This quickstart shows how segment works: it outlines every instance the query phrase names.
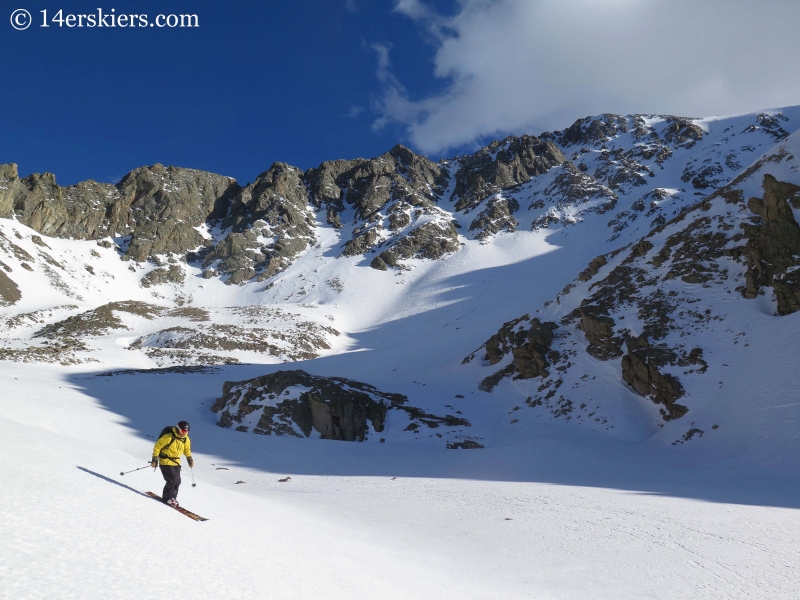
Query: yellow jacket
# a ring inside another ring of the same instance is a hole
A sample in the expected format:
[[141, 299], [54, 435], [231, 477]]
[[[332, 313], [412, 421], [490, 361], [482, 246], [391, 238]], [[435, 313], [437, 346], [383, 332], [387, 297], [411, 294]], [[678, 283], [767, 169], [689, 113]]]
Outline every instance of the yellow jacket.
[[181, 437], [176, 427], [172, 427], [172, 433], [167, 433], [159, 438], [156, 442], [153, 449], [153, 458], [159, 458], [162, 465], [167, 466], [180, 466], [180, 457], [182, 454], [191, 460], [191, 445], [189, 436]]

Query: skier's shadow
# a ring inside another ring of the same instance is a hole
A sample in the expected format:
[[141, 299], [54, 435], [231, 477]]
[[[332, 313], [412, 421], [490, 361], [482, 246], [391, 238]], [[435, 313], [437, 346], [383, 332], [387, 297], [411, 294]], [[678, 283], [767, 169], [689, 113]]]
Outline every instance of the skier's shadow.
[[139, 491], [133, 488], [119, 482], [103, 475], [102, 475], [80, 466], [77, 466], [78, 469], [106, 481], [117, 485], [133, 492], [139, 495], [147, 496]]

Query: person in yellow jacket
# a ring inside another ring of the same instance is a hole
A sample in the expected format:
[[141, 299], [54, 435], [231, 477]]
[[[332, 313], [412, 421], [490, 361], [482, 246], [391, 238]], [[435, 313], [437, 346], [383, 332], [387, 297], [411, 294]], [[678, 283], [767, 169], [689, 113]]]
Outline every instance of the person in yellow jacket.
[[162, 496], [162, 501], [174, 507], [178, 507], [177, 496], [179, 487], [181, 483], [180, 470], [180, 456], [184, 454], [191, 469], [194, 463], [191, 453], [191, 443], [188, 435], [190, 427], [188, 422], [180, 421], [177, 426], [164, 431], [154, 445], [151, 465], [154, 469], [160, 464], [162, 474], [166, 482]]

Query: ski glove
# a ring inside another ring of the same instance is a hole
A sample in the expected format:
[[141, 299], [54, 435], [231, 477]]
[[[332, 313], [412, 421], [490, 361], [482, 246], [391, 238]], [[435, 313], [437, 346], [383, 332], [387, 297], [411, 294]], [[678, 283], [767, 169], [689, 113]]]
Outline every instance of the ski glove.
[[154, 469], [158, 466], [158, 459], [155, 457], [153, 457], [150, 464]]
[[189, 457], [187, 457], [188, 464], [190, 468], [193, 468], [194, 463], [193, 458]]

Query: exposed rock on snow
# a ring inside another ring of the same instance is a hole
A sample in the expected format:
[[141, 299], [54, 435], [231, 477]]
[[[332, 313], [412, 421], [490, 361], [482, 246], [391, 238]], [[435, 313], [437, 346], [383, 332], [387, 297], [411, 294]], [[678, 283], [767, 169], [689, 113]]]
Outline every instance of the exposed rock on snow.
[[344, 229], [342, 217], [346, 209], [353, 208], [353, 227], [350, 238], [342, 245], [342, 256], [357, 256], [386, 245], [395, 244], [407, 250], [395, 252], [396, 258], [410, 258], [418, 255], [436, 259], [441, 253], [412, 251], [408, 249], [419, 244], [419, 240], [432, 222], [443, 228], [451, 227], [449, 215], [436, 205], [448, 184], [449, 175], [444, 167], [414, 153], [400, 144], [385, 154], [370, 160], [363, 159], [323, 162], [318, 169], [310, 169], [306, 174], [313, 204], [319, 209], [325, 209], [328, 223], [339, 229]]
[[[688, 389], [675, 372], [684, 367], [681, 377], [701, 375], [710, 367], [702, 347], [715, 322], [725, 321], [714, 298], [730, 293], [738, 279], [744, 282], [735, 288], [750, 300], [772, 288], [778, 316], [800, 310], [800, 285], [795, 277], [800, 267], [800, 232], [792, 208], [800, 205], [800, 186], [779, 181], [767, 172], [762, 177], [763, 199], [752, 198], [744, 205], [742, 189], [771, 164], [793, 159], [780, 147], [719, 191], [650, 232], [647, 237], [629, 245], [626, 254], [611, 253], [597, 257], [555, 300], [545, 304], [544, 312], [562, 324], [557, 335], [543, 338], [537, 364], [549, 362], [558, 374], [551, 376], [551, 368], [524, 372], [518, 363], [520, 354], [531, 354], [530, 334], [525, 328], [526, 322], [538, 323], [527, 315], [504, 324], [485, 344], [489, 365], [500, 363], [509, 352], [515, 359], [482, 381], [480, 389], [491, 392], [504, 378], [524, 379], [528, 375], [542, 378], [536, 394], [528, 398], [529, 406], [547, 406], [555, 416], [570, 416], [579, 402], [587, 408], [581, 391], [555, 392], [565, 383], [572, 383], [570, 390], [578, 390], [594, 368], [579, 378], [572, 374], [576, 363], [592, 365], [592, 361], [620, 361], [621, 380], [634, 392], [661, 406], [660, 413], [665, 421], [679, 418], [691, 410], [691, 403], [676, 402], [687, 397]], [[577, 344], [574, 336], [580, 330], [586, 345]], [[657, 200], [667, 198], [665, 194], [653, 193]], [[671, 140], [682, 134], [680, 129], [673, 132]], [[589, 360], [579, 355], [582, 346]]]
[[310, 437], [313, 428], [324, 439], [363, 441], [369, 432], [369, 423], [375, 432], [383, 431], [388, 408], [404, 405], [407, 400], [406, 396], [381, 392], [370, 385], [343, 378], [314, 376], [300, 370], [283, 371], [241, 382], [225, 382], [222, 395], [210, 409], [214, 412], [221, 412], [218, 425], [228, 428], [238, 422], [237, 430], [246, 432], [252, 427], [254, 433], [300, 436]]
[[16, 303], [21, 297], [20, 291], [16, 283], [4, 272], [0, 269], [0, 304], [7, 305]]
[[577, 328], [583, 332], [588, 343], [585, 351], [598, 360], [607, 360], [618, 358], [622, 355], [621, 346], [623, 339], [614, 335], [615, 320], [607, 316], [601, 308], [589, 304], [578, 309], [580, 317]]
[[511, 215], [519, 210], [519, 202], [512, 198], [505, 198], [499, 195], [487, 203], [486, 208], [474, 219], [469, 228], [470, 231], [479, 231], [476, 235], [476, 239], [483, 239], [504, 230], [510, 233], [514, 232], [518, 225], [518, 221]]
[[583, 220], [585, 215], [593, 213], [602, 214], [616, 207], [618, 195], [593, 177], [585, 174], [571, 162], [565, 162], [561, 167], [554, 169], [555, 175], [551, 183], [541, 191], [545, 199], [534, 202], [530, 208], [546, 208], [545, 212], [533, 220], [531, 229], [535, 231], [555, 225], [572, 225]]
[[330, 349], [332, 342], [340, 333], [334, 328], [287, 311], [264, 306], [241, 306], [212, 310], [187, 306], [172, 308], [139, 301], [122, 301], [104, 304], [97, 308], [54, 320], [54, 315], [74, 313], [79, 307], [72, 305], [20, 314], [2, 321], [6, 346], [0, 353], [6, 360], [75, 363], [97, 360], [97, 349], [88, 345], [119, 332], [133, 330], [149, 332], [128, 339], [123, 345], [129, 350], [142, 352], [159, 366], [190, 365], [238, 364], [241, 360], [264, 356], [283, 361], [309, 360]]
[[87, 354], [92, 351], [89, 346], [82, 341], [72, 338], [66, 338], [52, 342], [45, 342], [39, 345], [33, 344], [27, 344], [23, 347], [18, 348], [12, 347], [0, 347], [0, 360], [23, 363], [52, 363], [64, 366], [95, 362], [100, 362]]
[[418, 258], [437, 259], [448, 253], [456, 252], [459, 248], [457, 233], [452, 223], [439, 221], [437, 222], [429, 222], [409, 232], [406, 236], [402, 237], [386, 250], [373, 260], [373, 268], [384, 270], [386, 265], [393, 267], [400, 266], [400, 260], [405, 259]]
[[748, 240], [744, 248], [747, 265], [744, 293], [745, 297], [752, 298], [761, 293], [765, 287], [772, 287], [776, 298], [778, 315], [790, 314], [800, 309], [800, 229], [792, 211], [792, 206], [800, 206], [800, 186], [778, 181], [768, 173], [764, 177], [763, 186], [764, 190], [763, 199], [751, 198], [748, 202], [749, 209], [760, 217], [759, 224], [741, 223]]
[[400, 394], [382, 392], [373, 386], [345, 378], [315, 376], [299, 370], [277, 372], [242, 382], [225, 382], [222, 395], [210, 409], [220, 414], [219, 426], [228, 428], [236, 425], [236, 430], [244, 432], [251, 430], [255, 433], [308, 437], [315, 431], [324, 439], [352, 441], [365, 441], [371, 431], [383, 432], [387, 419], [400, 418], [396, 411], [403, 412], [411, 422], [404, 430], [415, 434], [422, 425], [435, 429], [440, 427], [461, 428], [471, 426], [465, 419], [449, 415], [441, 417], [407, 405], [408, 398]]
[[[550, 364], [548, 357], [549, 351], [554, 338], [554, 331], [559, 327], [555, 322], [542, 322], [537, 318], [531, 319], [527, 314], [506, 324], [482, 346], [486, 351], [484, 359], [491, 365], [498, 364], [510, 351], [513, 356], [512, 362], [496, 373], [483, 379], [479, 387], [484, 391], [491, 391], [503, 377], [515, 374], [515, 379], [526, 379], [549, 376], [548, 368]], [[464, 359], [462, 365], [472, 361], [477, 351]], [[526, 329], [528, 322], [531, 326]]]
[[[377, 158], [329, 161], [305, 172], [284, 163], [276, 163], [244, 189], [230, 178], [194, 170], [158, 165], [136, 169], [115, 185], [87, 181], [61, 189], [52, 174], [35, 174], [20, 180], [15, 164], [0, 165], [0, 217], [13, 217], [47, 236], [103, 240], [100, 244], [113, 244], [126, 259], [157, 262], [165, 254], [203, 267], [203, 276], [241, 285], [253, 279], [268, 280], [284, 270], [318, 242], [321, 220], [338, 230], [342, 258], [377, 253], [371, 264], [380, 270], [412, 257], [434, 259], [461, 249], [455, 230], [465, 224], [475, 239], [486, 240], [503, 231], [513, 234], [523, 221], [534, 230], [573, 225], [592, 213], [613, 210], [619, 202], [635, 192], [643, 202], [628, 204], [609, 223], [614, 241], [627, 227], [646, 233], [636, 219], [642, 211], [653, 228], [666, 222], [670, 216], [656, 190], [643, 191], [657, 172], [680, 170], [682, 180], [704, 194], [713, 192], [743, 168], [756, 148], [749, 139], [767, 134], [774, 141], [786, 138], [789, 119], [778, 112], [752, 115], [742, 131], [727, 134], [722, 143], [708, 143], [700, 121], [672, 116], [606, 114], [579, 120], [566, 130], [534, 136], [511, 137], [493, 143], [473, 154], [437, 164], [399, 145]], [[180, 283], [177, 267], [168, 273], [154, 272], [142, 284]], [[478, 209], [479, 214], [463, 225], [442, 204], [450, 188], [449, 208], [465, 214]], [[688, 198], [670, 191], [673, 217]], [[525, 207], [534, 211], [530, 220], [519, 211]], [[562, 152], [572, 151], [570, 163]]]
[[565, 158], [556, 145], [551, 142], [531, 136], [513, 137], [500, 141], [496, 141], [472, 155], [459, 158], [456, 179], [456, 184], [451, 200], [456, 201], [455, 210], [468, 212], [478, 206], [483, 200], [500, 191], [509, 189], [528, 182], [534, 177], [544, 174], [551, 168], [564, 162]]
[[269, 170], [263, 173], [251, 184], [237, 193], [230, 207], [229, 214], [222, 222], [222, 230], [232, 228], [232, 232], [204, 259], [203, 264], [206, 268], [218, 262], [216, 269], [219, 273], [231, 275], [226, 282], [240, 284], [258, 274], [262, 280], [270, 277], [290, 264], [293, 259], [315, 241], [315, 218], [308, 208], [309, 198], [301, 170], [284, 163], [275, 163]]
[[484, 445], [470, 439], [468, 439], [463, 441], [446, 443], [446, 447], [449, 449], [477, 449], [484, 448]]
[[322, 163], [317, 169], [310, 169], [306, 174], [314, 205], [329, 207], [337, 214], [345, 211], [345, 204], [354, 207], [356, 219], [360, 221], [368, 220], [391, 201], [429, 208], [434, 207], [437, 199], [444, 191], [448, 183], [448, 172], [441, 166], [422, 156], [418, 155], [401, 145], [397, 145], [385, 154], [370, 160], [363, 159], [330, 161]]
[[91, 310], [48, 325], [37, 332], [34, 337], [42, 337], [50, 339], [62, 338], [74, 338], [84, 336], [95, 336], [102, 335], [113, 329], [127, 329], [127, 327], [117, 315], [117, 312], [134, 314], [151, 320], [157, 316], [166, 312], [166, 308], [137, 301], [127, 301], [110, 303]]
[[576, 121], [567, 129], [562, 132], [555, 132], [549, 136], [557, 139], [560, 145], [567, 146], [583, 145], [582, 146], [601, 144], [608, 141], [619, 134], [628, 132], [628, 119], [620, 115], [606, 113], [596, 118], [588, 117]]
[[[662, 414], [665, 420], [679, 418], [688, 412], [687, 407], [675, 403], [685, 392], [680, 382], [674, 375], [659, 371], [659, 367], [677, 363], [678, 357], [675, 352], [667, 347], [651, 346], [644, 336], [637, 338], [629, 337], [627, 341], [628, 352], [622, 359], [621, 364], [623, 381], [627, 384], [639, 395], [650, 398], [654, 403], [664, 405]], [[702, 363], [702, 350], [697, 348], [692, 351], [691, 358], [694, 364]]]
[[144, 350], [147, 355], [162, 362], [171, 358], [176, 362], [194, 358], [201, 359], [207, 364], [214, 364], [213, 360], [219, 360], [223, 364], [236, 364], [238, 360], [232, 357], [225, 359], [219, 355], [209, 355], [207, 351], [228, 352], [238, 351], [265, 354], [293, 361], [314, 359], [319, 356], [319, 351], [330, 349], [328, 338], [339, 334], [335, 329], [308, 322], [301, 322], [287, 330], [270, 329], [262, 327], [243, 327], [231, 324], [214, 323], [207, 325], [198, 325], [194, 327], [176, 326], [165, 329], [137, 338], [130, 346], [130, 350]]
[[185, 279], [185, 271], [178, 265], [172, 265], [168, 268], [162, 268], [153, 270], [142, 278], [141, 285], [145, 288], [165, 283], [182, 283]]

